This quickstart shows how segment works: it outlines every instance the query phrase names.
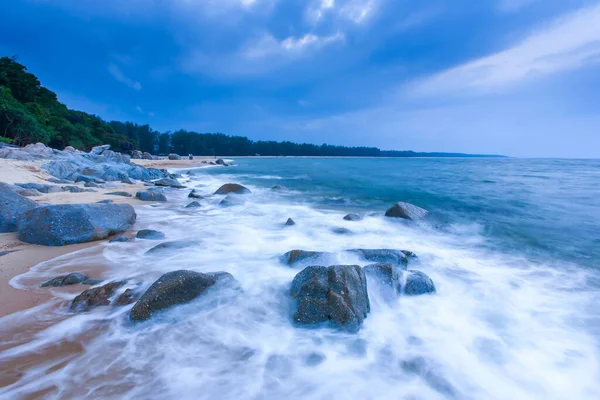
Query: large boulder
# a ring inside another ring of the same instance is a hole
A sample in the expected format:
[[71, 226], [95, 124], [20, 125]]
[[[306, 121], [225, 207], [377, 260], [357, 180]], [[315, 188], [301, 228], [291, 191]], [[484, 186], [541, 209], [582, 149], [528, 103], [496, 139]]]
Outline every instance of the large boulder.
[[168, 159], [171, 160], [181, 160], [181, 157], [177, 154], [172, 153], [168, 155]]
[[292, 266], [297, 264], [306, 263], [312, 262], [313, 263], [317, 261], [322, 262], [327, 262], [332, 260], [334, 256], [334, 253], [313, 251], [299, 250], [293, 250], [286, 253], [280, 257], [280, 261], [288, 265]]
[[99, 287], [89, 289], [83, 292], [72, 300], [69, 310], [79, 312], [84, 311], [88, 311], [98, 306], [110, 305], [110, 299], [116, 294], [117, 290], [123, 286], [126, 282], [124, 281], [114, 281]]
[[58, 246], [104, 239], [111, 235], [123, 232], [131, 227], [136, 219], [136, 214], [132, 206], [125, 204], [99, 204], [74, 204], [52, 205], [36, 208], [25, 212], [20, 224], [19, 235], [20, 240], [29, 243], [51, 246]]
[[160, 179], [153, 183], [157, 186], [170, 187], [177, 188], [182, 188], [186, 187], [182, 185], [177, 179], [169, 177], [164, 178]]
[[406, 219], [416, 221], [424, 218], [428, 215], [428, 211], [424, 209], [409, 203], [402, 202], [398, 202], [386, 211], [385, 216], [390, 217]]
[[251, 191], [247, 188], [239, 184], [229, 183], [222, 185], [214, 194], [220, 195], [233, 193], [238, 194], [242, 194], [251, 193]]
[[355, 254], [367, 261], [374, 263], [388, 263], [398, 265], [406, 265], [408, 261], [407, 251], [390, 249], [351, 249], [346, 251]]
[[290, 293], [292, 298], [296, 300], [296, 310], [293, 317], [296, 323], [304, 325], [312, 325], [326, 323], [333, 327], [354, 331], [358, 330], [370, 310], [370, 304], [367, 291], [367, 281], [363, 271], [359, 266], [337, 265], [328, 267], [320, 266], [309, 266], [296, 275], [292, 283]]
[[0, 233], [17, 231], [20, 220], [25, 213], [37, 207], [37, 203], [15, 192], [11, 187], [12, 186], [0, 182]]
[[146, 190], [142, 191], [138, 191], [135, 196], [137, 198], [142, 201], [165, 202], [167, 201], [165, 194], [160, 191]]
[[435, 293], [436, 289], [434, 284], [430, 277], [424, 273], [420, 271], [409, 270], [407, 275], [405, 284], [404, 289], [404, 293], [411, 296], [424, 294]]
[[155, 282], [150, 287], [135, 304], [130, 313], [130, 317], [132, 321], [143, 321], [149, 319], [156, 313], [162, 310], [178, 305], [188, 303], [204, 293], [219, 281], [230, 281], [235, 279], [229, 274], [224, 272], [210, 273], [202, 273], [184, 270], [179, 270], [164, 274]]

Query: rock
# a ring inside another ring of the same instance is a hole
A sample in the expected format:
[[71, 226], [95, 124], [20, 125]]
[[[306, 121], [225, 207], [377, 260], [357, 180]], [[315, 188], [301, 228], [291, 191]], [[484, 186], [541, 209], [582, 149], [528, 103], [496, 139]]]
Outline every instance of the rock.
[[225, 207], [229, 207], [239, 205], [241, 205], [245, 203], [245, 199], [241, 196], [236, 194], [228, 194], [219, 204], [219, 205]]
[[88, 278], [85, 274], [77, 273], [71, 273], [67, 275], [54, 278], [40, 285], [42, 287], [58, 287], [77, 284], [95, 285], [103, 281]]
[[349, 235], [354, 233], [350, 230], [346, 228], [340, 227], [335, 227], [330, 230], [333, 232], [333, 233], [343, 235]]
[[194, 189], [189, 193], [188, 198], [203, 199], [204, 197], [197, 193], [195, 189]]
[[290, 190], [286, 187], [282, 185], [274, 185], [271, 189], [271, 190], [276, 191], [287, 191]]
[[147, 152], [143, 152], [142, 155], [142, 159], [150, 160], [154, 160], [154, 156]]
[[105, 183], [105, 180], [95, 177], [83, 175], [76, 175], [74, 179], [75, 182], [82, 182], [86, 183], [88, 182], [92, 182], [100, 184]]
[[58, 246], [104, 239], [111, 235], [122, 232], [130, 228], [136, 220], [136, 215], [132, 206], [124, 204], [64, 204], [62, 205], [51, 205], [32, 209], [24, 213], [19, 229], [19, 240], [29, 243], [51, 246]]
[[229, 164], [222, 159], [220, 158], [215, 161], [215, 164], [219, 165], [228, 166]]
[[400, 218], [411, 220], [418, 220], [422, 219], [428, 215], [428, 211], [417, 206], [407, 203], [399, 202], [386, 211], [385, 216], [389, 217]]
[[150, 287], [135, 304], [130, 313], [130, 319], [133, 321], [146, 321], [159, 311], [167, 309], [177, 305], [188, 303], [204, 293], [219, 281], [228, 279], [231, 280], [235, 279], [228, 273], [201, 273], [184, 270], [179, 270], [164, 274], [155, 282]]
[[296, 310], [293, 317], [295, 322], [304, 325], [327, 323], [332, 327], [344, 329], [352, 332], [358, 330], [370, 310], [370, 305], [367, 290], [367, 281], [363, 271], [359, 266], [337, 265], [328, 267], [320, 266], [309, 266], [296, 275], [292, 283], [290, 293], [292, 298], [296, 300]]
[[[128, 192], [122, 191], [117, 191], [113, 192], [108, 192], [104, 194], [107, 195], [111, 195], [125, 197], [132, 197], [132, 194]], [[137, 198], [137, 195], [136, 196]]]
[[143, 154], [142, 152], [138, 150], [134, 150], [131, 155], [132, 159], [141, 159], [143, 158]]
[[112, 305], [117, 306], [123, 306], [135, 303], [139, 297], [140, 294], [133, 291], [132, 289], [128, 288], [120, 295], [119, 295]]
[[128, 237], [124, 236], [120, 235], [122, 236], [118, 236], [110, 240], [109, 243], [122, 242], [130, 242], [132, 239]]
[[114, 281], [99, 287], [89, 289], [76, 296], [71, 303], [70, 310], [75, 312], [88, 311], [98, 306], [110, 305], [110, 298], [114, 296], [117, 290], [125, 284], [125, 281]]
[[93, 187], [95, 188], [100, 186], [97, 183], [93, 182], [85, 182], [84, 187]]
[[413, 270], [409, 270], [406, 278], [406, 282], [404, 288], [404, 293], [411, 296], [424, 294], [431, 293], [435, 293], [436, 291], [435, 285], [429, 276], [422, 272]]
[[405, 265], [409, 262], [406, 255], [403, 250], [385, 249], [351, 249], [346, 251], [352, 253], [370, 262], [377, 263], [388, 263], [398, 265]]
[[74, 182], [66, 179], [50, 178], [49, 177], [48, 182], [58, 184], [70, 184]]
[[167, 200], [166, 196], [162, 192], [149, 190], [144, 190], [146, 191], [138, 191], [136, 194], [136, 198], [137, 198], [142, 201], [164, 202], [168, 201]]
[[177, 154], [172, 153], [168, 155], [168, 159], [171, 160], [181, 160], [181, 157]]
[[11, 232], [15, 232], [23, 215], [27, 212], [37, 207], [37, 203], [15, 192], [9, 185], [0, 182], [0, 233]]
[[251, 193], [251, 191], [247, 188], [241, 185], [237, 184], [228, 183], [221, 186], [214, 194], [220, 195], [233, 193], [238, 194], [242, 194]]
[[420, 376], [431, 388], [441, 394], [446, 399], [453, 399], [457, 398], [457, 393], [451, 383], [438, 373], [439, 367], [435, 366], [424, 358], [420, 356], [408, 360], [404, 360], [399, 363], [399, 365], [403, 371], [407, 374]]
[[30, 189], [18, 188], [20, 189], [15, 189], [15, 192], [23, 196], [28, 197], [36, 197], [44, 195], [36, 189]]
[[76, 152], [77, 150], [72, 146], [66, 146], [64, 149], [64, 151], [69, 152]]
[[61, 192], [64, 190], [62, 188], [58, 186], [45, 184], [31, 183], [28, 183], [24, 184], [17, 184], [17, 186], [19, 186], [25, 189], [34, 189], [42, 193], [48, 194], [49, 193], [56, 193]]
[[148, 250], [144, 255], [150, 255], [163, 253], [174, 250], [179, 250], [190, 247], [196, 246], [202, 242], [195, 240], [179, 240], [177, 241], [164, 242]]
[[284, 225], [287, 226], [292, 226], [296, 225], [296, 223], [292, 218], [288, 218], [288, 219]]
[[163, 178], [153, 183], [157, 186], [160, 186], [178, 188], [183, 188], [186, 186], [183, 186], [177, 179], [166, 177], [168, 178]]
[[106, 200], [97, 201], [96, 203], [103, 204], [110, 204], [114, 202], [114, 201], [110, 199], [106, 199]]
[[342, 218], [345, 220], [348, 221], [358, 221], [362, 220], [362, 216], [359, 215], [354, 213], [350, 213], [352, 214], [348, 214]]
[[121, 183], [130, 184], [132, 185], [136, 183], [136, 182], [131, 179], [127, 176], [125, 176], [121, 179]]
[[284, 263], [291, 266], [300, 263], [310, 262], [331, 260], [335, 256], [331, 253], [325, 252], [310, 251], [300, 250], [293, 250], [284, 254], [280, 259]]
[[362, 268], [368, 278], [372, 279], [381, 284], [379, 288], [382, 296], [388, 301], [391, 301], [397, 298], [402, 291], [402, 281], [403, 271], [395, 265], [380, 263], [378, 264], [371, 264]]
[[195, 201], [194, 201], [190, 203], [185, 206], [185, 208], [196, 208], [201, 207], [201, 204], [199, 202]]
[[73, 193], [92, 192], [96, 192], [96, 190], [90, 189], [83, 189], [77, 186], [65, 186], [61, 188], [64, 190], [62, 191], [67, 191]]
[[96, 155], [100, 155], [105, 151], [109, 149], [110, 149], [111, 146], [107, 144], [107, 145], [96, 146], [92, 148], [89, 154]]
[[155, 240], [160, 240], [165, 238], [165, 234], [159, 231], [155, 230], [147, 229], [137, 231], [136, 238], [140, 239]]

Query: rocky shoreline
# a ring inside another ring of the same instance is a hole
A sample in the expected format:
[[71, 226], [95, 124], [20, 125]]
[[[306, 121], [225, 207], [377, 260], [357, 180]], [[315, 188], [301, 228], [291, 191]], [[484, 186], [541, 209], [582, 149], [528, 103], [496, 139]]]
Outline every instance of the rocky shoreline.
[[[116, 236], [132, 229], [137, 217], [131, 204], [114, 204], [110, 198], [94, 204], [39, 204], [32, 200], [43, 193], [64, 192], [76, 193], [94, 191], [101, 187], [112, 187], [116, 181], [120, 185], [135, 185], [138, 179], [145, 188], [136, 192], [134, 199], [151, 202], [167, 202], [169, 191], [187, 189], [179, 180], [180, 176], [162, 169], [146, 168], [132, 164], [129, 156], [113, 152], [106, 146], [99, 146], [86, 153], [70, 149], [59, 151], [38, 144], [19, 149], [0, 149], [0, 157], [31, 161], [43, 160], [41, 167], [52, 176], [47, 184], [34, 183], [0, 184], [0, 232], [17, 232], [20, 241], [45, 246], [61, 246], [107, 239], [116, 244], [133, 240], [157, 240], [161, 242], [145, 253], [151, 257], [161, 257], [198, 244], [195, 240], [168, 241], [162, 232], [154, 230], [139, 230], [134, 239], [127, 236]], [[367, 286], [367, 280], [378, 281], [387, 298], [436, 293], [434, 282], [425, 274], [411, 268], [418, 263], [418, 257], [409, 250], [383, 249], [349, 249], [344, 251], [361, 259], [361, 265], [330, 265], [337, 255], [331, 253], [293, 249], [279, 258], [282, 266], [301, 269], [290, 284], [288, 294], [295, 304], [290, 319], [297, 326], [322, 326], [356, 333], [371, 311]], [[236, 296], [244, 296], [237, 279], [227, 272], [200, 273], [186, 270], [178, 270], [164, 274], [145, 291], [139, 290], [145, 283], [128, 280], [104, 282], [74, 271], [66, 275], [54, 277], [40, 286], [57, 287], [73, 285], [93, 285], [72, 300], [68, 308], [73, 312], [85, 312], [100, 306], [125, 306], [134, 304], [128, 316], [131, 322], [145, 321], [163, 313], [174, 306], [190, 302], [209, 291], [235, 289]], [[226, 183], [211, 195], [192, 188], [188, 195], [191, 201], [185, 208], [201, 207], [201, 200], [211, 196], [220, 196], [219, 207], [232, 207], [246, 203], [250, 190], [240, 184]], [[413, 221], [427, 218], [427, 211], [411, 204], [399, 202], [385, 212], [385, 217]], [[363, 217], [357, 214], [348, 214], [343, 219], [359, 225]], [[106, 195], [133, 198], [129, 192], [113, 191]], [[352, 232], [345, 228], [332, 228], [333, 233], [344, 235]], [[275, 185], [271, 191], [286, 192], [286, 187]], [[290, 218], [281, 228], [294, 226], [295, 222]], [[223, 160], [217, 160], [214, 164], [227, 165]]]

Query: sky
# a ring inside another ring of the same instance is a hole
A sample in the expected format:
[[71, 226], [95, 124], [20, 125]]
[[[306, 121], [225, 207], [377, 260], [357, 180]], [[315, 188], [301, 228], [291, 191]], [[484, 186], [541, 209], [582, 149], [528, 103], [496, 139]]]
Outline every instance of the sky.
[[12, 0], [0, 2], [0, 55], [14, 55], [69, 107], [97, 114], [107, 120], [131, 120], [164, 132], [182, 129], [247, 136], [253, 139], [374, 146], [384, 149], [502, 154], [519, 157], [600, 157], [600, 0], [109, 0]]

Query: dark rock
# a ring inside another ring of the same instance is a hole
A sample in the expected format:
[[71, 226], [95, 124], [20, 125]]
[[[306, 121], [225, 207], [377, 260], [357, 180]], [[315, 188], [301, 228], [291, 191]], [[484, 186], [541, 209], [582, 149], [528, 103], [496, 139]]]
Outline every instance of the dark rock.
[[182, 188], [186, 187], [182, 185], [177, 179], [168, 177], [167, 178], [163, 178], [153, 183], [157, 186], [169, 187], [178, 188]]
[[23, 196], [28, 197], [36, 197], [44, 195], [36, 189], [30, 189], [18, 188], [20, 189], [15, 189], [15, 192]]
[[204, 197], [197, 193], [195, 189], [194, 189], [189, 193], [188, 198], [203, 199]]
[[3, 256], [10, 254], [16, 251], [16, 250], [14, 251], [0, 251], [0, 257]]
[[69, 184], [74, 182], [66, 179], [50, 178], [49, 177], [48, 182], [58, 184]]
[[110, 145], [106, 144], [108, 145], [94, 146], [89, 153], [90, 154], [95, 155], [99, 155], [103, 153], [105, 151], [110, 149]]
[[84, 187], [99, 187], [99, 185], [97, 183], [93, 182], [85, 182]]
[[124, 236], [120, 235], [122, 236], [118, 236], [110, 240], [109, 243], [122, 242], [130, 242], [132, 239], [128, 237]]
[[288, 218], [287, 222], [286, 220], [285, 226], [292, 226], [296, 225], [296, 223], [292, 218]]
[[31, 183], [27, 183], [25, 184], [17, 184], [17, 186], [19, 186], [25, 189], [34, 189], [42, 193], [48, 194], [49, 193], [56, 193], [61, 192], [64, 190], [59, 186], [45, 184]]
[[245, 199], [241, 196], [236, 194], [228, 194], [219, 204], [220, 206], [227, 207], [238, 205], [241, 205], [245, 203]]
[[147, 152], [143, 152], [142, 155], [142, 159], [150, 160], [154, 160], [154, 156]]
[[296, 275], [292, 283], [290, 293], [292, 298], [296, 300], [296, 310], [294, 314], [294, 321], [300, 324], [310, 325], [328, 323], [333, 327], [354, 331], [358, 330], [370, 310], [370, 305], [367, 290], [367, 283], [364, 271], [358, 266], [338, 265], [329, 267], [319, 266], [309, 266]]
[[69, 310], [79, 312], [84, 311], [88, 311], [98, 306], [110, 305], [110, 298], [114, 296], [117, 290], [123, 286], [126, 282], [124, 281], [114, 281], [99, 287], [89, 289], [76, 296], [71, 303]]
[[23, 214], [37, 207], [37, 203], [17, 193], [8, 185], [4, 183], [0, 183], [0, 233], [17, 231], [18, 226]]
[[165, 238], [165, 237], [164, 233], [160, 232], [160, 231], [148, 229], [137, 231], [136, 238], [140, 239], [155, 240], [160, 240]]
[[429, 276], [422, 272], [413, 270], [409, 270], [406, 278], [406, 282], [404, 288], [404, 293], [407, 295], [418, 295], [430, 293], [435, 293], [436, 291], [435, 285]]
[[406, 254], [402, 250], [386, 249], [351, 249], [346, 251], [352, 253], [370, 262], [377, 263], [388, 263], [400, 265], [406, 265], [408, 262]]
[[132, 197], [132, 194], [124, 191], [116, 191], [114, 192], [108, 192], [104, 194], [106, 195], [110, 195], [126, 197]]
[[344, 220], [349, 221], [358, 221], [362, 220], [362, 216], [359, 215], [354, 213], [352, 213], [343, 217]]
[[294, 265], [300, 263], [310, 262], [331, 260], [333, 257], [333, 253], [312, 251], [298, 250], [293, 250], [284, 254], [280, 259], [284, 263], [290, 265]]
[[336, 228], [332, 228], [331, 231], [336, 234], [345, 235], [349, 235], [354, 233], [350, 230], [346, 228], [340, 227], [334, 227]]
[[170, 308], [177, 305], [188, 303], [204, 293], [209, 288], [216, 284], [218, 280], [227, 279], [234, 279], [229, 273], [201, 273], [183, 270], [170, 272], [165, 274], [156, 281], [150, 287], [137, 302], [131, 310], [130, 317], [132, 321], [143, 321], [150, 318], [159, 311]]
[[168, 159], [171, 160], [181, 160], [181, 157], [177, 154], [172, 153], [168, 155]]
[[435, 370], [439, 369], [435, 367], [423, 357], [419, 356], [408, 360], [400, 361], [400, 368], [407, 374], [419, 376], [433, 389], [444, 396], [444, 398], [449, 399], [456, 398], [457, 393], [453, 386], [442, 376]]
[[194, 201], [190, 203], [185, 206], [185, 208], [196, 208], [201, 207], [201, 204], [199, 202], [195, 201]]
[[142, 159], [143, 155], [143, 153], [142, 152], [138, 150], [133, 150], [131, 154], [132, 159]]
[[247, 188], [241, 185], [237, 184], [228, 183], [221, 186], [214, 194], [220, 195], [225, 194], [235, 193], [236, 194], [242, 194], [251, 193], [251, 191]]
[[105, 180], [95, 177], [88, 176], [82, 175], [77, 175], [74, 180], [77, 184], [77, 182], [82, 182], [86, 183], [88, 182], [92, 182], [100, 184], [105, 183]]
[[95, 285], [103, 281], [89, 278], [83, 274], [75, 272], [77, 273], [71, 273], [67, 275], [54, 278], [42, 284], [41, 283], [41, 287], [58, 287], [77, 284], [91, 285]]
[[288, 191], [288, 188], [282, 185], [274, 185], [271, 189], [271, 190], [276, 191]]
[[145, 254], [148, 255], [159, 254], [170, 251], [174, 250], [178, 250], [198, 245], [201, 241], [193, 240], [180, 240], [176, 241], [165, 242], [160, 244], [148, 250]]
[[67, 191], [73, 193], [92, 192], [96, 192], [96, 190], [90, 189], [83, 189], [77, 186], [65, 186], [61, 188], [65, 191]]
[[156, 191], [147, 190], [143, 191], [138, 191], [136, 194], [136, 198], [143, 201], [166, 202], [168, 200], [167, 199], [163, 192]]
[[128, 288], [120, 295], [117, 298], [114, 302], [113, 305], [118, 306], [123, 306], [135, 303], [140, 296], [140, 294], [129, 288]]
[[218, 159], [214, 162], [218, 165], [228, 166], [229, 164], [224, 161], [225, 160], [218, 158], [220, 159]]
[[418, 220], [422, 219], [428, 215], [428, 211], [417, 206], [407, 203], [399, 202], [386, 211], [385, 216], [389, 217], [400, 218], [411, 220]]
[[114, 202], [114, 201], [110, 199], [105, 199], [107, 200], [102, 200], [97, 202], [97, 203], [104, 204], [110, 204]]
[[132, 206], [124, 204], [65, 204], [61, 205], [53, 205], [41, 207], [30, 210], [23, 214], [19, 232], [19, 240], [29, 243], [51, 246], [58, 246], [104, 239], [111, 235], [122, 232], [130, 228], [135, 221], [136, 215]]
[[[373, 279], [380, 284], [379, 290], [384, 299], [391, 301], [397, 298], [402, 289], [402, 281], [403, 271], [395, 265], [389, 264], [381, 264], [371, 264], [363, 267], [363, 270], [369, 279]], [[372, 286], [370, 290], [373, 290]]]
[[136, 182], [131, 179], [127, 176], [125, 176], [121, 179], [121, 183], [129, 184], [133, 184], [132, 185], [136, 183]]

